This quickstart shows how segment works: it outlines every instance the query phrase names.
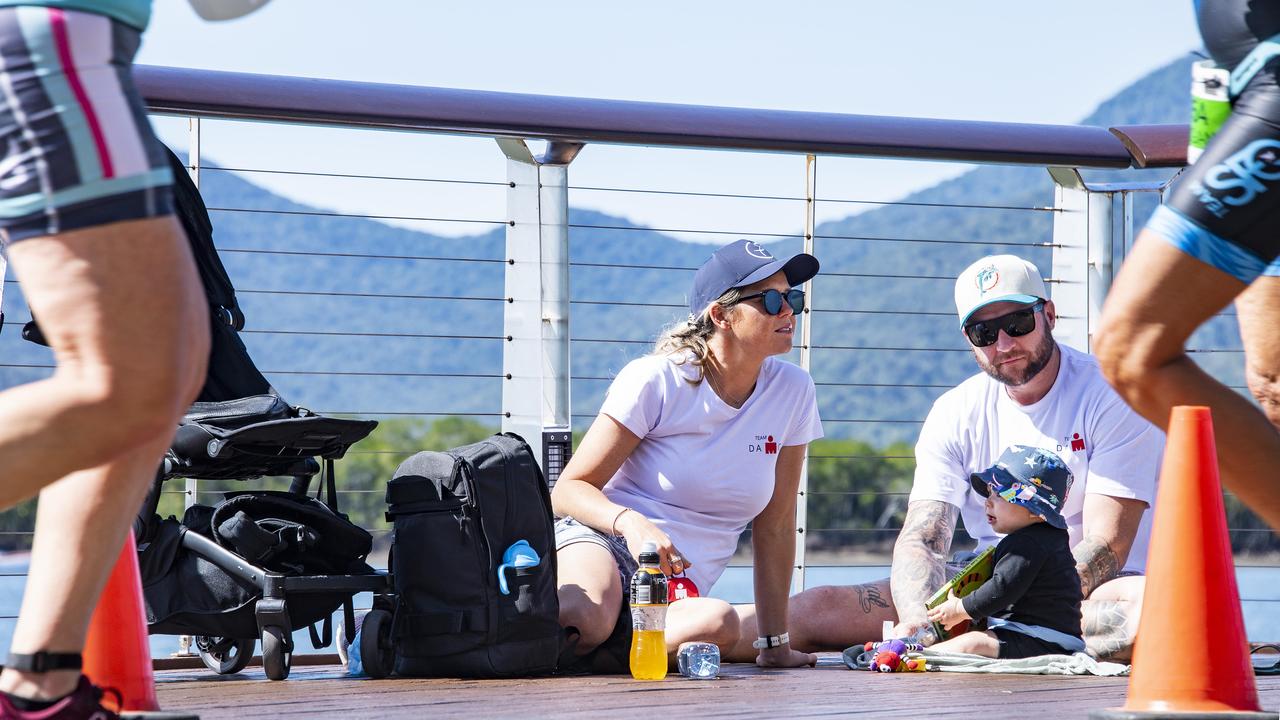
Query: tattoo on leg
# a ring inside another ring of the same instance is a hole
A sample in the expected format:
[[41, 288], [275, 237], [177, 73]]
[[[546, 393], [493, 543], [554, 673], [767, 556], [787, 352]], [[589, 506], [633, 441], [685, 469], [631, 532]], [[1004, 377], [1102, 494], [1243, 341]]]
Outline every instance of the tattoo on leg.
[[1117, 576], [1121, 568], [1119, 558], [1104, 539], [1094, 536], [1088, 536], [1073, 548], [1072, 553], [1077, 563], [1076, 569], [1080, 577], [1083, 593], [1086, 598], [1098, 587]]
[[868, 614], [872, 613], [874, 607], [885, 608], [890, 608], [889, 604], [882, 597], [877, 587], [873, 585], [867, 586], [853, 586], [858, 596], [859, 604], [864, 614]]
[[1082, 604], [1083, 616], [1082, 628], [1087, 648], [1097, 659], [1128, 659], [1134, 639], [1129, 631], [1128, 602], [1106, 601], [1090, 601]]

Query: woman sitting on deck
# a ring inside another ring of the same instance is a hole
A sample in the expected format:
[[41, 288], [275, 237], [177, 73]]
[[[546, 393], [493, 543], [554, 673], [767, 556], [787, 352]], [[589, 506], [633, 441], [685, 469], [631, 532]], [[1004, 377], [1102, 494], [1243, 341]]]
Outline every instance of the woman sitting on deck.
[[[656, 542], [665, 574], [686, 573], [703, 592], [709, 590], [727, 565], [748, 522], [753, 523], [754, 578], [761, 651], [756, 662], [763, 666], [792, 667], [815, 663], [815, 656], [791, 650], [786, 638], [787, 604], [796, 542], [795, 508], [805, 446], [822, 435], [813, 381], [802, 368], [774, 357], [791, 351], [796, 314], [804, 308], [804, 292], [794, 288], [817, 274], [819, 262], [807, 253], [779, 261], [757, 243], [740, 240], [719, 249], [696, 273], [690, 297], [690, 317], [662, 335], [653, 353], [629, 363], [613, 381], [600, 412], [552, 492], [559, 571], [560, 620], [575, 643], [576, 666], [593, 672], [625, 673], [632, 629], [625, 591], [644, 542]], [[710, 641], [729, 649], [739, 636], [738, 617], [727, 602], [709, 598], [687, 598], [670, 605], [665, 636], [669, 654], [685, 641]]]

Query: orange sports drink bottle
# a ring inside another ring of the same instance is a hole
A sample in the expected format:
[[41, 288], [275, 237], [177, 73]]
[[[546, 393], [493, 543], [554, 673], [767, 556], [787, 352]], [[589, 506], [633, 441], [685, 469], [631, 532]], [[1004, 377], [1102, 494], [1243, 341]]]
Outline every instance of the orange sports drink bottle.
[[630, 672], [636, 680], [661, 680], [666, 676], [668, 664], [664, 633], [668, 596], [667, 578], [660, 569], [656, 543], [646, 541], [639, 556], [640, 565], [632, 577], [629, 592], [633, 629], [633, 635], [630, 656]]

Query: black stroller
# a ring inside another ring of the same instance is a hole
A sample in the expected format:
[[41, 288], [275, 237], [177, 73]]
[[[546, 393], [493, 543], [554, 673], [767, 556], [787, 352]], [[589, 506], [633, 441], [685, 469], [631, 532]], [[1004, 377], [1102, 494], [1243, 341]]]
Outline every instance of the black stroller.
[[[332, 643], [332, 614], [341, 606], [347, 639], [356, 636], [352, 598], [355, 593], [374, 592], [373, 608], [362, 622], [360, 652], [367, 675], [385, 678], [395, 664], [390, 625], [394, 601], [392, 577], [365, 564], [373, 542], [370, 534], [338, 512], [333, 462], [376, 427], [377, 422], [323, 417], [286, 403], [256, 368], [237, 332], [245, 325], [232, 285], [216, 252], [206, 206], [180, 160], [169, 153], [175, 178], [175, 209], [188, 235], [212, 311], [212, 344], [207, 382], [182, 422], [134, 525], [150, 634], [190, 634], [204, 665], [221, 674], [237, 673], [252, 660], [255, 641], [261, 639], [263, 667], [268, 678], [279, 681], [289, 675], [293, 649], [292, 630], [308, 625], [316, 649]], [[192, 505], [180, 520], [155, 514], [164, 482], [172, 478], [247, 480], [265, 476], [292, 477], [288, 492], [251, 491], [231, 492], [216, 506]], [[23, 329], [26, 339], [43, 342], [34, 320]], [[315, 498], [308, 495], [312, 481], [321, 471], [325, 470]]]

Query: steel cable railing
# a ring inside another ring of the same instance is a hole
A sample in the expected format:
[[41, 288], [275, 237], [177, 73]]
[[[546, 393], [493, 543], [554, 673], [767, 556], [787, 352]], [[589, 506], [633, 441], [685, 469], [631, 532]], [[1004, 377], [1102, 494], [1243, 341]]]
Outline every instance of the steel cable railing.
[[[808, 198], [801, 196], [794, 196], [759, 194], [665, 190], [646, 188], [634, 188], [571, 185], [568, 190], [610, 193], [633, 193], [638, 194], [745, 200], [767, 200], [801, 202], [806, 202]], [[936, 203], [895, 200], [876, 200], [822, 197], [817, 197], [814, 202], [842, 204], [871, 205], [886, 207], [901, 207], [996, 210], [1042, 212], [1061, 212], [1060, 208], [1053, 207], [1021, 206], [958, 203]]]
[[236, 208], [212, 206], [208, 208], [210, 213], [239, 213], [305, 217], [336, 218], [394, 221], [410, 221], [498, 225], [510, 225], [514, 221], [504, 220], [498, 220], [401, 215], [327, 212], [323, 211], [302, 211], [275, 209]]
[[[199, 168], [201, 172], [219, 172], [332, 178], [366, 180], [377, 180], [468, 185], [499, 187], [514, 187], [515, 183], [508, 181], [491, 181], [405, 176], [378, 175], [349, 173], [334, 173], [315, 171], [281, 170], [277, 169], [232, 167], [213, 165], [204, 165]], [[191, 166], [191, 170], [197, 169]]]

